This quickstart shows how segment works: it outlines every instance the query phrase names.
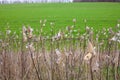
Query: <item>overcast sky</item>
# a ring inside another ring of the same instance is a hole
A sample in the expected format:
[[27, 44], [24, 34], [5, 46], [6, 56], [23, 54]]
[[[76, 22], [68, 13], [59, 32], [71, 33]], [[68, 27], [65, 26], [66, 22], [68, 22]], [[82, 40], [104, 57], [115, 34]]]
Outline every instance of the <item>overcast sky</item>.
[[[48, 2], [53, 1], [68, 1], [72, 2], [74, 0], [47, 0]], [[20, 2], [26, 1], [24, 0], [3, 0], [6, 1], [10, 1], [8, 2], [13, 1], [22, 1]], [[27, 1], [44, 1], [46, 0], [25, 0]], [[0, 0], [0, 1], [4, 1], [2, 0]]]

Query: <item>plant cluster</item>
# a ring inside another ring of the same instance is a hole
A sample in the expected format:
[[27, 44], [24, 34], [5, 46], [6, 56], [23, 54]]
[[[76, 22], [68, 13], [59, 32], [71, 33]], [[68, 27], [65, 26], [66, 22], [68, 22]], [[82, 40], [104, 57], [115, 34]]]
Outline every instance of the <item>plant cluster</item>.
[[[120, 78], [120, 26], [118, 23], [116, 27], [112, 28], [111, 27], [108, 29], [104, 28], [100, 31], [95, 30], [91, 27], [85, 26], [85, 32], [81, 34], [81, 31], [77, 29], [78, 30], [75, 29], [76, 25], [76, 19], [73, 19], [73, 21], [74, 25], [66, 27], [65, 31], [61, 30], [60, 29], [57, 33], [54, 28], [54, 23], [50, 23], [51, 29], [50, 33], [46, 35], [44, 35], [43, 26], [44, 28], [47, 20], [40, 20], [41, 29], [36, 31], [29, 26], [23, 26], [21, 32], [20, 30], [21, 35], [16, 34], [16, 32], [12, 32], [9, 27], [6, 30], [6, 32], [0, 31], [0, 79], [3, 80], [119, 80]], [[86, 22], [88, 20], [85, 20], [85, 24]]]

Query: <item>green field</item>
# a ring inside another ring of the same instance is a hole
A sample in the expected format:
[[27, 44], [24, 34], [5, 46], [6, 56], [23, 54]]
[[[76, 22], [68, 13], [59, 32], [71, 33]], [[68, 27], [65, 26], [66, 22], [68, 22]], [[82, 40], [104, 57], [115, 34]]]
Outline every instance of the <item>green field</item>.
[[[106, 3], [100, 2], [101, 3], [93, 2], [90, 3], [86, 2], [79, 3], [51, 3], [21, 4], [0, 4], [0, 80], [116, 80], [120, 79], [120, 3], [112, 3], [104, 2]], [[46, 20], [45, 26], [42, 28], [40, 23], [41, 19], [42, 21]], [[51, 27], [50, 22], [53, 22], [55, 25]], [[34, 32], [29, 26], [28, 28], [29, 24], [34, 30]], [[60, 28], [62, 31], [57, 32]], [[23, 25], [28, 26], [23, 28]], [[66, 26], [70, 26], [66, 29]], [[42, 31], [43, 28], [43, 33]]]
[[40, 27], [40, 22], [41, 18], [42, 20], [46, 19], [47, 21], [45, 29], [45, 31], [49, 31], [50, 29], [50, 22], [54, 22], [55, 24], [55, 30], [61, 29], [65, 29], [66, 26], [70, 26], [73, 25], [73, 21], [72, 23], [73, 18], [76, 18], [77, 22], [76, 23], [77, 27], [75, 28], [84, 29], [85, 25], [84, 20], [85, 18], [87, 21], [87, 25], [96, 29], [100, 29], [103, 27], [112, 27], [116, 26], [117, 23], [120, 18], [120, 3], [48, 3], [45, 4], [41, 3], [37, 3], [35, 4], [6, 4], [0, 5], [0, 29], [2, 30], [6, 28], [7, 24], [11, 27], [12, 30], [20, 30], [23, 24], [24, 25], [29, 25], [35, 29], [39, 29]]

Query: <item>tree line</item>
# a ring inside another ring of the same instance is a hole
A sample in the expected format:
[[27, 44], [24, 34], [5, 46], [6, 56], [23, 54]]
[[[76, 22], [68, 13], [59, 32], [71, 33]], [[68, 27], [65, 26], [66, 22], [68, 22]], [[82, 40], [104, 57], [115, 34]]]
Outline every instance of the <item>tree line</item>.
[[120, 0], [73, 0], [73, 2], [120, 2]]

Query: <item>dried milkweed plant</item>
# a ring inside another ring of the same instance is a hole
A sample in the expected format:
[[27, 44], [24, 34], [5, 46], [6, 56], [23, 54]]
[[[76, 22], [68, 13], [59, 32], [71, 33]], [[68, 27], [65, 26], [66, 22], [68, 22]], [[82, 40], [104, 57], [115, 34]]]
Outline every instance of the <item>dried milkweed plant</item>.
[[80, 30], [76, 29], [77, 25], [76, 26], [77, 20], [73, 18], [73, 25], [69, 26], [68, 25], [65, 29], [61, 29], [57, 31], [54, 29], [56, 28], [54, 23], [52, 21], [50, 24], [50, 30], [48, 34], [46, 31], [44, 31], [47, 26], [47, 21], [46, 19], [44, 20], [40, 20], [40, 30], [34, 28], [30, 26], [26, 26], [24, 25], [21, 29], [21, 30], [18, 35], [15, 30], [14, 32], [8, 24], [8, 26], [5, 31], [0, 31], [0, 80], [119, 80], [120, 78], [120, 26], [119, 22], [115, 27], [106, 28], [102, 28], [104, 29], [98, 31], [93, 28], [88, 26], [87, 24], [87, 20], [86, 19], [84, 20], [85, 26], [84, 33]]

